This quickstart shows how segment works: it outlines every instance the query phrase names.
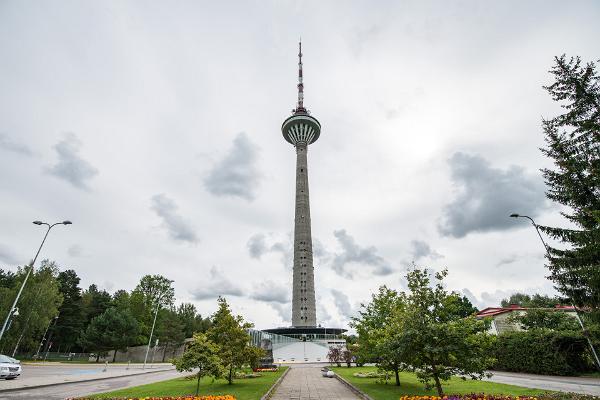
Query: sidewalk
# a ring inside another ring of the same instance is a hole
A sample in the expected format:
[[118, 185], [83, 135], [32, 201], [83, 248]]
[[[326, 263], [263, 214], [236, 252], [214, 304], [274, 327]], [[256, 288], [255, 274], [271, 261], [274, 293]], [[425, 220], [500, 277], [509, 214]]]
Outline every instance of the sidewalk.
[[336, 379], [323, 377], [319, 367], [313, 367], [299, 368], [291, 366], [290, 370], [272, 396], [270, 400], [358, 400], [359, 398], [346, 386]]
[[4, 380], [0, 381], [0, 391], [7, 390], [15, 390], [68, 383], [90, 381], [116, 377], [136, 375], [161, 371], [173, 370], [175, 368], [170, 364], [161, 364], [147, 365], [145, 370], [142, 364], [109, 364], [105, 370], [105, 364], [84, 364], [60, 363], [51, 362], [47, 363], [22, 363], [23, 370], [21, 376], [13, 380]]
[[594, 395], [600, 395], [600, 379], [587, 377], [573, 377], [551, 376], [517, 373], [495, 371], [491, 371], [493, 375], [489, 380], [495, 382], [533, 388], [557, 391], [578, 393]]

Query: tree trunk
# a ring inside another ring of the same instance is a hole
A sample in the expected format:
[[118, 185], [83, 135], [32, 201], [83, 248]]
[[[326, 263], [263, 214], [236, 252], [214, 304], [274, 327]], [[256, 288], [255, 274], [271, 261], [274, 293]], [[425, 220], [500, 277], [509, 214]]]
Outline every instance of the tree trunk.
[[114, 363], [116, 359], [117, 351], [119, 350], [115, 349], [114, 352], [113, 358], [112, 362]]
[[197, 384], [196, 391], [195, 395], [198, 396], [199, 392], [199, 386], [201, 377], [200, 372], [200, 370], [197, 375]]
[[98, 363], [99, 361], [100, 356], [100, 352], [98, 352], [96, 357], [96, 361], [94, 362]]
[[163, 350], [163, 355], [162, 360], [163, 364], [165, 362], [167, 347], [166, 343]]
[[233, 375], [233, 366], [231, 363], [230, 366], [228, 380], [228, 384], [232, 385]]
[[395, 379], [395, 384], [396, 386], [400, 386], [399, 371], [398, 365], [394, 367]]
[[443, 391], [441, 383], [438, 376], [436, 375], [434, 375], [435, 384], [438, 394], [438, 396], [442, 397], [443, 395]]

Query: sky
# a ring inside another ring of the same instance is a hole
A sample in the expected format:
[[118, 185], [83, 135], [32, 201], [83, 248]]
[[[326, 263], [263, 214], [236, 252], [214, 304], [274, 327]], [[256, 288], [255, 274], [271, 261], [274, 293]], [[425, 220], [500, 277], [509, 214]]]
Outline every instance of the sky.
[[54, 227], [40, 255], [78, 273], [83, 288], [93, 283], [106, 290], [133, 289], [143, 274], [161, 274], [173, 280], [178, 302], [193, 302], [204, 316], [216, 310], [216, 296], [224, 295], [234, 310], [261, 329], [291, 324], [292, 243], [295, 177], [295, 150], [281, 136], [280, 125], [296, 105], [297, 41], [302, 37], [306, 106], [322, 125], [321, 138], [309, 147], [308, 155], [318, 323], [346, 328], [350, 319], [381, 285], [404, 291], [406, 271], [414, 265], [435, 270], [448, 269], [447, 288], [465, 294], [479, 308], [494, 306], [515, 291], [554, 294], [543, 259], [544, 249], [529, 221], [508, 218], [511, 213], [527, 214], [543, 225], [566, 226], [558, 205], [546, 201], [540, 168], [552, 166], [539, 150], [544, 144], [541, 121], [561, 111], [541, 86], [550, 84], [553, 58], [564, 53], [591, 62], [599, 59], [600, 5], [592, 1], [433, 1], [328, 1], [168, 2], [146, 1], [5, 1], [0, 3], [0, 267], [13, 270], [31, 260], [45, 232], [30, 221], [72, 221], [74, 225]]

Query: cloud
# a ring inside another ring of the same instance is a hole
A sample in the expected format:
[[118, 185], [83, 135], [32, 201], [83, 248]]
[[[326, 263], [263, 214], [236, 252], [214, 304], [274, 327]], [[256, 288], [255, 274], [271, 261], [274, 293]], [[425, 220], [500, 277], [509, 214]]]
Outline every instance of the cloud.
[[230, 151], [221, 161], [217, 162], [204, 180], [204, 184], [207, 190], [212, 194], [216, 196], [223, 196], [238, 197], [250, 201], [255, 199], [262, 175], [256, 166], [258, 150], [245, 133], [239, 133], [233, 141], [233, 146]]
[[67, 250], [68, 254], [72, 257], [81, 257], [83, 253], [83, 250], [81, 246], [77, 244], [70, 246]]
[[475, 156], [457, 152], [450, 158], [449, 162], [453, 184], [460, 191], [452, 202], [445, 206], [438, 228], [442, 235], [460, 238], [472, 232], [484, 232], [509, 229], [519, 226], [507, 216], [515, 212], [535, 216], [545, 207], [545, 189], [542, 180], [537, 176], [526, 174], [522, 167], [512, 166], [505, 170], [492, 168], [487, 160], [479, 156]]
[[18, 265], [19, 261], [13, 251], [7, 246], [0, 243], [0, 261], [7, 264], [12, 265]]
[[243, 292], [242, 289], [228, 279], [217, 268], [213, 266], [210, 271], [210, 279], [206, 281], [204, 286], [196, 288], [190, 292], [195, 300], [201, 300], [214, 299], [220, 296], [224, 296], [228, 295], [235, 296], [242, 296]]
[[332, 263], [333, 270], [340, 275], [348, 278], [352, 278], [353, 274], [346, 269], [347, 264], [355, 263], [358, 264], [365, 264], [373, 267], [373, 274], [378, 275], [390, 275], [393, 271], [387, 261], [377, 254], [377, 249], [373, 246], [365, 247], [361, 247], [357, 244], [352, 236], [348, 235], [345, 229], [334, 231], [334, 235], [338, 241], [342, 248], [342, 253], [335, 253]]
[[289, 323], [291, 322], [292, 308], [291, 302], [282, 304], [283, 303], [272, 302], [268, 304], [276, 311], [283, 321]]
[[268, 247], [267, 247], [265, 239], [266, 239], [264, 234], [259, 233], [254, 235], [248, 240], [247, 245], [251, 258], [260, 259], [262, 255], [269, 251]]
[[411, 240], [411, 254], [414, 260], [417, 260], [423, 258], [428, 258], [432, 260], [443, 258], [444, 256], [431, 249], [431, 248], [427, 242], [420, 240]]
[[334, 299], [334, 303], [338, 309], [341, 315], [347, 318], [351, 318], [355, 313], [353, 308], [350, 303], [348, 296], [344, 293], [335, 289], [330, 289]]
[[249, 298], [260, 301], [281, 303], [282, 304], [290, 302], [290, 289], [282, 285], [277, 284], [273, 281], [267, 280], [254, 285], [254, 289]]
[[177, 241], [183, 241], [191, 243], [197, 243], [199, 240], [196, 234], [192, 228], [177, 212], [178, 207], [175, 202], [164, 194], [158, 194], [152, 197], [152, 202], [151, 209], [156, 212], [157, 215], [162, 218], [163, 224], [162, 224], [168, 231], [170, 237]]
[[81, 158], [78, 154], [81, 147], [81, 141], [72, 133], [68, 133], [63, 140], [57, 143], [54, 147], [58, 156], [58, 163], [47, 169], [48, 173], [68, 182], [78, 189], [89, 190], [87, 182], [98, 174], [98, 170], [85, 160]]
[[520, 256], [516, 254], [512, 254], [502, 258], [501, 260], [497, 262], [495, 266], [498, 267], [505, 265], [511, 264], [518, 260], [520, 257]]
[[7, 135], [0, 133], [0, 149], [10, 152], [12, 152], [23, 155], [28, 156], [32, 156], [33, 152], [25, 145], [14, 141], [10, 139]]

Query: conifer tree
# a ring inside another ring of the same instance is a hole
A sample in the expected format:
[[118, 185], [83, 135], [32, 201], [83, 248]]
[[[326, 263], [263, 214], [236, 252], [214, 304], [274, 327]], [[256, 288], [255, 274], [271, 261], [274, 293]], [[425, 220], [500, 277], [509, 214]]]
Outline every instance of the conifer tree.
[[565, 112], [551, 119], [543, 121], [546, 145], [541, 151], [554, 161], [554, 167], [542, 170], [548, 189], [546, 194], [549, 199], [567, 207], [561, 214], [570, 222], [569, 227], [539, 227], [548, 235], [561, 243], [561, 247], [548, 247], [548, 266], [551, 273], [550, 277], [559, 291], [569, 297], [579, 306], [586, 306], [596, 310], [600, 309], [600, 78], [597, 73], [593, 61], [584, 65], [579, 57], [569, 59], [565, 55], [555, 58], [555, 64], [550, 71], [554, 76], [555, 82], [545, 88], [554, 101], [560, 102]]

